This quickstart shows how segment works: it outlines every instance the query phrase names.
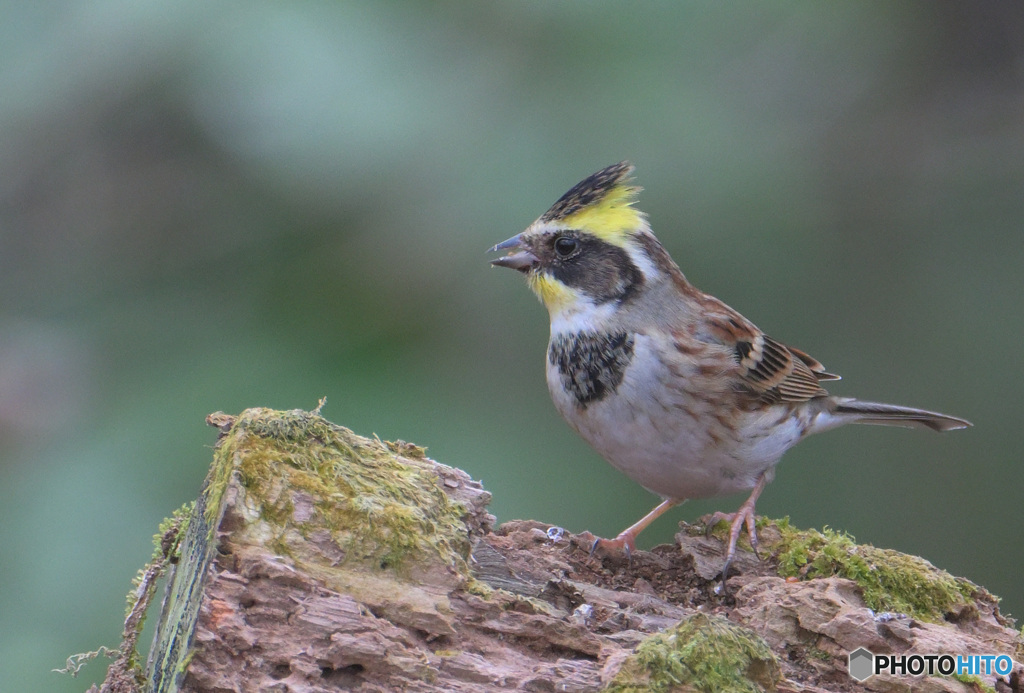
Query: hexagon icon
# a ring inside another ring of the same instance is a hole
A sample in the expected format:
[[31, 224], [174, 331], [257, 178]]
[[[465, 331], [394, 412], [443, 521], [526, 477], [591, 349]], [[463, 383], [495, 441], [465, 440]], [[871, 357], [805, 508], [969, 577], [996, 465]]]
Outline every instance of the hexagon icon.
[[861, 647], [850, 653], [848, 657], [849, 667], [849, 675], [859, 682], [863, 682], [873, 674], [873, 663], [874, 655], [865, 648]]

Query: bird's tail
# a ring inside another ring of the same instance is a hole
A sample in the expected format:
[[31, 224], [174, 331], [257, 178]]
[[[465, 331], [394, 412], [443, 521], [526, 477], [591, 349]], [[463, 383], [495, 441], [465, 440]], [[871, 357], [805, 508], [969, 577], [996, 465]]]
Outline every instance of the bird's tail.
[[912, 428], [927, 428], [937, 431], [955, 430], [972, 426], [971, 422], [964, 419], [931, 411], [888, 404], [865, 401], [849, 398], [836, 398], [832, 413], [837, 417], [855, 423], [897, 426]]

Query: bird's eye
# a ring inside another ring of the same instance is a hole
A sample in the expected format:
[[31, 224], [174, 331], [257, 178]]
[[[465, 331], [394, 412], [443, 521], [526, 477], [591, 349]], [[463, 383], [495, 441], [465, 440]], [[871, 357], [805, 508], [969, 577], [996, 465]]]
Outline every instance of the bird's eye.
[[558, 257], [565, 258], [573, 254], [577, 249], [579, 245], [577, 239], [570, 237], [563, 236], [555, 240], [554, 247]]

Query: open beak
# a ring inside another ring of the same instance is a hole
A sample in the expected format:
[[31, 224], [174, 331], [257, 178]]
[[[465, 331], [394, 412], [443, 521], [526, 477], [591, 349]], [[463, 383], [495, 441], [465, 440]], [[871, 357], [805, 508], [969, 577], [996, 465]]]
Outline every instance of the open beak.
[[533, 268], [539, 261], [537, 257], [523, 246], [521, 233], [507, 240], [492, 247], [488, 252], [493, 252], [503, 250], [517, 251], [491, 261], [491, 265], [510, 268], [524, 273]]

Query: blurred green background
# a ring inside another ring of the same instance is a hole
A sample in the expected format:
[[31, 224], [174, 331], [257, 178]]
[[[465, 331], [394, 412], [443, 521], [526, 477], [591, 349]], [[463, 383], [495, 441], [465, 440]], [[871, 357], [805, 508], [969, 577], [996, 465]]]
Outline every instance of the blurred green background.
[[[656, 500], [606, 465], [563, 425], [548, 399], [543, 373], [547, 315], [514, 273], [489, 269], [485, 249], [521, 230], [580, 178], [620, 158], [634, 161], [653, 228], [693, 282], [735, 306], [776, 338], [807, 350], [844, 378], [832, 391], [946, 411], [974, 420], [976, 429], [945, 435], [855, 426], [812, 439], [790, 452], [757, 509], [803, 526], [845, 529], [862, 541], [919, 554], [1002, 595], [1006, 612], [1023, 617], [1021, 357], [1024, 340], [1024, 5], [1004, 2], [693, 3], [533, 2], [100, 2], [3, 3], [0, 46], [0, 691], [81, 691], [104, 674], [95, 663], [76, 681], [50, 673], [67, 655], [118, 642], [125, 595], [161, 518], [196, 495], [212, 453], [205, 414], [257, 406], [310, 409], [326, 394], [325, 416], [360, 433], [426, 444], [432, 456], [484, 480], [500, 520], [527, 517], [610, 536], [648, 510]], [[739, 497], [684, 504], [644, 535], [646, 546], [670, 540], [677, 521], [740, 504]]]

